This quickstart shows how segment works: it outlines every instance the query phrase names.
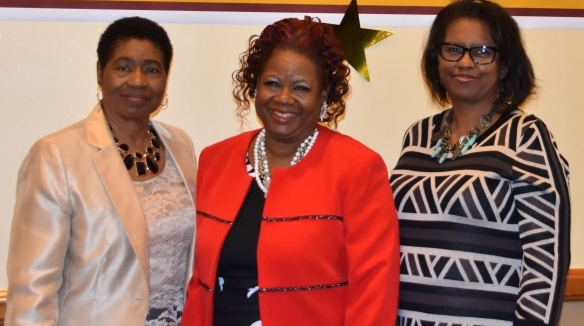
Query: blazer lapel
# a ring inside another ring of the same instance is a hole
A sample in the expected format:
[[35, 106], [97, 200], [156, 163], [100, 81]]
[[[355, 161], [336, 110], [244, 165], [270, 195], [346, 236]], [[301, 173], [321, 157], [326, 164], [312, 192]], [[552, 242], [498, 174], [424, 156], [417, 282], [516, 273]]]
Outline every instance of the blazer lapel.
[[148, 287], [150, 282], [149, 269], [148, 229], [145, 216], [142, 209], [141, 203], [126, 169], [120, 157], [119, 151], [108, 129], [107, 123], [99, 103], [86, 119], [86, 123], [88, 142], [100, 149], [94, 155], [94, 162], [112, 202], [118, 214], [128, 238], [142, 267]]

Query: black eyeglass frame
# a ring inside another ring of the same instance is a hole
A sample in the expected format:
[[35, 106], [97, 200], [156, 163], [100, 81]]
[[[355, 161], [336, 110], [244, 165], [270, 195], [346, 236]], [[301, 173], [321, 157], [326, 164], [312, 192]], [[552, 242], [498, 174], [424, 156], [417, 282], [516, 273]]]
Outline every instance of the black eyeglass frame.
[[[466, 47], [456, 44], [447, 42], [443, 42], [438, 44], [439, 48], [438, 49], [439, 56], [444, 60], [450, 62], [457, 62], [461, 60], [464, 56], [467, 51], [471, 59], [475, 64], [480, 65], [485, 65], [490, 64], [494, 62], [498, 52], [498, 48], [494, 46], [490, 46], [482, 45], [484, 46]], [[494, 53], [491, 62], [477, 62], [473, 56], [472, 51], [476, 49], [489, 49], [495, 52]], [[462, 49], [463, 51], [459, 58], [456, 60], [452, 60], [444, 58], [442, 51], [442, 49], [445, 45], [457, 47]]]

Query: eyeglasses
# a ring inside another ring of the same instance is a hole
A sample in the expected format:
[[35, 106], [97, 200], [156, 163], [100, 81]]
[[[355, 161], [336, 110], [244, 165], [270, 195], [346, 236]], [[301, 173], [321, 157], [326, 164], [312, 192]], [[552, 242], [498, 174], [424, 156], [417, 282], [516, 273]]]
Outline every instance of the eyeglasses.
[[463, 47], [463, 46], [445, 42], [440, 44], [440, 56], [445, 60], [451, 62], [456, 62], [460, 60], [468, 50], [471, 60], [478, 65], [484, 65], [492, 63], [494, 61], [496, 54], [498, 50], [496, 47], [490, 46]]

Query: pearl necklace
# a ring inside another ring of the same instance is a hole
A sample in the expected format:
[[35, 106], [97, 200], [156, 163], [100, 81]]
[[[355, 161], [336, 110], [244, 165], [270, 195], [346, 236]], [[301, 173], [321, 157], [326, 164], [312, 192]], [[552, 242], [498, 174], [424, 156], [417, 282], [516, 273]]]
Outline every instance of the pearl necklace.
[[[259, 187], [265, 193], [264, 197], [267, 196], [267, 192], [271, 181], [271, 176], [265, 145], [265, 129], [262, 130], [257, 137], [254, 148], [254, 161], [255, 179]], [[294, 156], [290, 163], [290, 167], [295, 165], [306, 156], [316, 141], [319, 132], [316, 128], [313, 133], [306, 138], [298, 147]]]

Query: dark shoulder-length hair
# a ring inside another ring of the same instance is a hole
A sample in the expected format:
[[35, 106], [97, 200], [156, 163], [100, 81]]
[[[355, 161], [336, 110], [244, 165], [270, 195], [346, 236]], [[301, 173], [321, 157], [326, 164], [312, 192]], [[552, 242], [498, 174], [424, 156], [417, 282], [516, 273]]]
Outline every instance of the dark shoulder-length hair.
[[444, 42], [446, 31], [453, 22], [461, 18], [467, 18], [480, 20], [488, 26], [492, 38], [497, 46], [501, 64], [507, 67], [508, 71], [499, 88], [497, 102], [502, 103], [507, 103], [510, 109], [520, 106], [536, 89], [536, 82], [532, 64], [525, 50], [519, 27], [517, 23], [504, 8], [494, 2], [486, 0], [455, 0], [441, 10], [436, 17], [430, 30], [423, 54], [421, 65], [424, 79], [434, 101], [443, 106], [450, 102], [446, 91], [440, 80], [438, 68], [439, 60], [440, 43]]
[[162, 52], [164, 69], [168, 74], [173, 55], [173, 48], [170, 40], [165, 30], [155, 22], [146, 18], [140, 17], [125, 17], [117, 20], [110, 24], [102, 34], [98, 43], [97, 52], [99, 64], [103, 69], [111, 58], [119, 41], [123, 41], [132, 39], [147, 40], [151, 42]]
[[250, 36], [248, 49], [240, 55], [240, 69], [236, 70], [232, 75], [235, 87], [233, 93], [237, 106], [236, 112], [241, 121], [250, 112], [250, 101], [254, 98], [257, 87], [258, 78], [261, 74], [267, 61], [276, 49], [282, 49], [291, 50], [305, 56], [311, 60], [318, 69], [318, 73], [321, 79], [321, 84], [327, 93], [327, 111], [322, 121], [327, 123], [331, 127], [336, 128], [338, 120], [345, 111], [345, 96], [350, 93], [349, 79], [350, 69], [345, 62], [345, 56], [337, 39], [334, 34], [331, 26], [323, 23], [316, 17], [305, 16], [304, 19], [290, 18], [283, 19], [265, 27], [260, 35]]

